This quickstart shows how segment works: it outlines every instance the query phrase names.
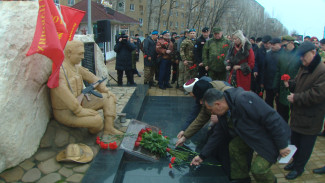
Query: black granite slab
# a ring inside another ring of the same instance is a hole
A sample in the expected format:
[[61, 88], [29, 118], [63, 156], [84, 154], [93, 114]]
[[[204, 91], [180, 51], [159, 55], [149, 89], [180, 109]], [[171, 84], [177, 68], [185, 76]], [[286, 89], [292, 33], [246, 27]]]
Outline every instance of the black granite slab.
[[[100, 183], [104, 182], [121, 183], [138, 183], [150, 182], [158, 183], [162, 182], [175, 183], [206, 183], [217, 182], [224, 183], [229, 182], [221, 167], [203, 165], [197, 168], [191, 167], [189, 165], [185, 165], [180, 168], [175, 167], [171, 169], [168, 166], [169, 158], [163, 158], [158, 162], [149, 162], [137, 157], [133, 157], [120, 149], [120, 150], [111, 152], [108, 150], [101, 150], [93, 161], [82, 182]], [[187, 97], [147, 96], [143, 98], [144, 94], [140, 94], [140, 90], [144, 91], [143, 88], [138, 91], [139, 93], [133, 95], [130, 101], [123, 111], [138, 120], [159, 128], [162, 129], [163, 133], [171, 138], [171, 145], [176, 142], [176, 137], [191, 110], [191, 109], [195, 102], [193, 98]], [[200, 149], [198, 147], [200, 142], [205, 140], [207, 129], [203, 129], [191, 139], [193, 141], [186, 144], [193, 150], [199, 153]]]
[[146, 85], [139, 84], [126, 105], [122, 111], [122, 113], [126, 113], [126, 118], [129, 119], [137, 119], [141, 109], [143, 103], [144, 103], [149, 87], [150, 86]]

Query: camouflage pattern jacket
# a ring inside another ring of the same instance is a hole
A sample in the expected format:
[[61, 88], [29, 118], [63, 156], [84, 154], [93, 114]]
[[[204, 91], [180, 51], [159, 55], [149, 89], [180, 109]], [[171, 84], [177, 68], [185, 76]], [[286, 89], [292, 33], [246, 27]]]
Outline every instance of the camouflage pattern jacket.
[[231, 42], [228, 40], [223, 36], [222, 37], [222, 38], [218, 40], [214, 38], [209, 40], [205, 45], [203, 48], [203, 54], [202, 52], [203, 62], [204, 66], [208, 66], [210, 71], [211, 70], [217, 72], [224, 72], [226, 71], [224, 63], [224, 60], [228, 51], [229, 47], [229, 46]]
[[[203, 127], [209, 120], [211, 116], [211, 113], [203, 104], [200, 112], [196, 118], [185, 131], [184, 134], [185, 138], [187, 138], [187, 139], [191, 137]], [[233, 87], [230, 86], [228, 86], [222, 81], [216, 81], [218, 80], [210, 82], [215, 89], [225, 92], [224, 91]]]
[[180, 55], [182, 60], [185, 61], [185, 60], [188, 61], [193, 62], [190, 64], [194, 64], [194, 62], [195, 60], [193, 50], [194, 52], [195, 39], [186, 38], [181, 44], [180, 51]]

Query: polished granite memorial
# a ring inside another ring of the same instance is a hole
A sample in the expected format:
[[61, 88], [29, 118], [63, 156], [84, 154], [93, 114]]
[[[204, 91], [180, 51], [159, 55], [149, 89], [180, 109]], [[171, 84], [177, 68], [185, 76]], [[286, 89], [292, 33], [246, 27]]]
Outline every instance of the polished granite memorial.
[[[117, 151], [103, 150], [100, 151], [91, 164], [91, 166], [86, 173], [82, 182], [115, 183], [141, 183], [145, 182], [166, 183], [166, 182], [173, 183], [194, 183], [229, 182], [227, 177], [220, 166], [212, 166], [202, 165], [197, 167], [188, 165], [176, 166], [169, 168], [170, 157], [160, 158], [159, 161], [151, 161], [150, 159], [139, 156], [119, 148]], [[176, 136], [181, 129], [195, 101], [192, 97], [145, 96], [141, 101], [141, 96], [135, 92], [135, 99], [131, 99], [123, 112], [132, 115], [137, 120], [149, 125], [154, 126], [162, 130], [163, 134], [169, 136], [172, 149], [176, 141]], [[202, 145], [206, 139], [207, 129], [205, 128], [192, 137], [190, 141], [185, 144], [193, 151], [199, 152]], [[143, 125], [135, 128], [142, 129]], [[128, 108], [133, 111], [128, 112]]]

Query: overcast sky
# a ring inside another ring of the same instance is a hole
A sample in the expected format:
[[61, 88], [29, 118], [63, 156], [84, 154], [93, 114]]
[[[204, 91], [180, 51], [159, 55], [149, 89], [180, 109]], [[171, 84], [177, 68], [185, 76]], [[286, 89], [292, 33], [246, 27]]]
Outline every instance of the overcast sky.
[[287, 28], [290, 34], [292, 30], [296, 30], [299, 34], [305, 36], [309, 35], [310, 37], [315, 36], [319, 38], [317, 39], [322, 39], [323, 37], [325, 22], [325, 0], [255, 0], [265, 8], [265, 12], [268, 12], [271, 17], [276, 18]]

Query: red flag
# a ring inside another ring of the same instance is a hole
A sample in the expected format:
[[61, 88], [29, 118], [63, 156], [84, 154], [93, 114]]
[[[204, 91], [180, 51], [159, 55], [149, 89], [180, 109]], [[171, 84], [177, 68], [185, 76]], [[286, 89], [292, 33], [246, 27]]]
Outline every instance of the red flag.
[[48, 80], [47, 84], [49, 88], [56, 88], [59, 84], [59, 69], [64, 59], [64, 55], [62, 47], [59, 40], [57, 30], [53, 21], [52, 18], [48, 3], [55, 3], [50, 0], [49, 1], [45, 0], [39, 0], [39, 9], [36, 28], [32, 44], [29, 50], [26, 55], [28, 56], [37, 53], [41, 54], [46, 56], [52, 60], [52, 73]]
[[60, 41], [62, 49], [64, 50], [66, 44], [68, 40], [69, 36], [66, 26], [60, 15], [56, 6], [53, 1], [54, 0], [47, 0], [48, 2], [49, 7], [52, 17], [53, 21], [57, 31], [58, 37]]
[[61, 5], [61, 13], [66, 24], [67, 29], [68, 31], [69, 37], [69, 41], [72, 41], [75, 33], [78, 27], [86, 12], [84, 11], [83, 11], [69, 7]]

